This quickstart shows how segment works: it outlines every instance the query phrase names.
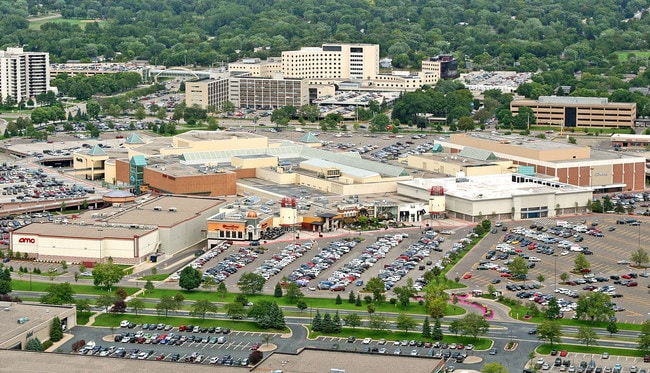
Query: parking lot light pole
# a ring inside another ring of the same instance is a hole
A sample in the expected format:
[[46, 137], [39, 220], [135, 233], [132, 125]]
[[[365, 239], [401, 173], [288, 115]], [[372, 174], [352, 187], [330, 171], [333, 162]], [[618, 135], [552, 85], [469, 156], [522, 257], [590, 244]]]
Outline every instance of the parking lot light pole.
[[553, 254], [554, 260], [554, 292], [556, 291], [557, 287], [557, 259], [558, 255], [557, 254]]

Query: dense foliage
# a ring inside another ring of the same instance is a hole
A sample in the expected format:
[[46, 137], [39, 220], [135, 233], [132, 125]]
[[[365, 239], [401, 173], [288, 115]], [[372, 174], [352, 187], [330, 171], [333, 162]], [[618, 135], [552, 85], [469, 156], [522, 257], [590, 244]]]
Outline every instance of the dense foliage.
[[[380, 44], [382, 54], [392, 56], [397, 67], [408, 65], [417, 68], [422, 57], [454, 52], [461, 60], [472, 59], [474, 64], [487, 69], [514, 69], [534, 72], [540, 67], [574, 72], [591, 69], [601, 72], [615, 65], [617, 74], [637, 70], [638, 65], [646, 65], [646, 58], [613, 55], [618, 51], [647, 49], [650, 27], [648, 14], [634, 15], [649, 5], [647, 0], [534, 0], [530, 1], [488, 0], [414, 0], [399, 2], [384, 0], [310, 0], [299, 2], [284, 0], [237, 0], [197, 1], [163, 0], [154, 2], [139, 0], [90, 1], [84, 0], [9, 1], [1, 0], [0, 5], [0, 44], [7, 46], [27, 45], [26, 49], [51, 52], [53, 61], [82, 60], [102, 55], [120, 60], [138, 58], [169, 66], [195, 64], [206, 66], [244, 56], [277, 56], [281, 51], [328, 42], [360, 42]], [[44, 15], [48, 12], [59, 12], [67, 19], [96, 19], [100, 22], [49, 22], [31, 29], [26, 17]]]

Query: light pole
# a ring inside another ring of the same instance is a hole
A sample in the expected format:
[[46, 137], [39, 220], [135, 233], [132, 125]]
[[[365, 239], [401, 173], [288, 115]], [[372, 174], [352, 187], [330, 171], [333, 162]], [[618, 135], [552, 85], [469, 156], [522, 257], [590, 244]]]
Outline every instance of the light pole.
[[103, 230], [102, 228], [98, 229], [99, 235], [99, 259], [100, 263], [103, 262], [102, 252]]
[[556, 291], [557, 287], [557, 259], [558, 255], [557, 254], [553, 254], [554, 260], [554, 292]]

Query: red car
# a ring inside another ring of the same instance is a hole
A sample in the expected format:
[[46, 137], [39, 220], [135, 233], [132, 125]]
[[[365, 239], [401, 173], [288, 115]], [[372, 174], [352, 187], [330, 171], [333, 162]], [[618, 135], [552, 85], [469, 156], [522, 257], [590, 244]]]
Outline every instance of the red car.
[[163, 354], [161, 354], [155, 358], [155, 360], [160, 361], [165, 359], [165, 355]]
[[188, 328], [184, 325], [180, 325], [182, 326], [179, 326], [179, 331], [186, 331], [187, 329]]
[[468, 273], [464, 275], [463, 278], [464, 279], [468, 279], [472, 278], [472, 274]]
[[508, 278], [513, 276], [509, 273], [502, 273], [501, 272], [500, 277], [506, 277]]
[[623, 274], [625, 275], [621, 275], [621, 278], [626, 279], [631, 279], [632, 277], [628, 274]]
[[567, 350], [561, 350], [560, 353], [560, 357], [566, 357], [567, 355]]
[[460, 342], [457, 346], [457, 349], [460, 350], [464, 349], [464, 345], [461, 343]]
[[260, 344], [258, 343], [253, 344], [250, 348], [252, 350], [258, 350], [260, 346]]

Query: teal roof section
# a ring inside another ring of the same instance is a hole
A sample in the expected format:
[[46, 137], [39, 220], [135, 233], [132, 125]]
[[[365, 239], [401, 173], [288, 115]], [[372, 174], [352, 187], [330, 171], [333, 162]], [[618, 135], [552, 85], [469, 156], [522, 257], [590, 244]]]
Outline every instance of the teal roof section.
[[309, 132], [303, 136], [300, 140], [301, 142], [306, 143], [320, 143], [320, 141], [313, 133]]
[[493, 160], [497, 160], [497, 157], [491, 151], [468, 147], [464, 147], [458, 155], [458, 156], [483, 161]]
[[132, 133], [127, 137], [126, 142], [128, 144], [143, 144], [145, 143], [143, 139], [136, 133]]
[[441, 144], [437, 143], [435, 143], [432, 148], [431, 151], [433, 153], [442, 153], [444, 150]]
[[87, 155], [92, 156], [104, 156], [108, 154], [97, 144], [96, 144], [88, 151]]
[[132, 157], [130, 161], [130, 164], [136, 166], [143, 166], [143, 167], [147, 165], [147, 162], [145, 157], [141, 155], [136, 155]]
[[518, 171], [517, 173], [528, 176], [535, 176], [535, 167], [533, 166], [518, 166]]

